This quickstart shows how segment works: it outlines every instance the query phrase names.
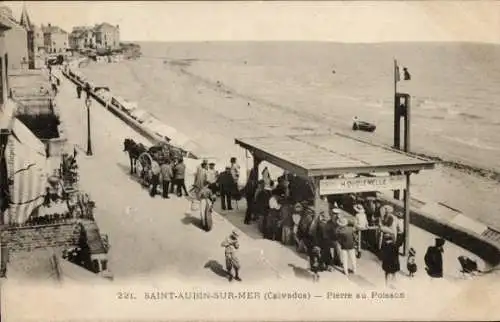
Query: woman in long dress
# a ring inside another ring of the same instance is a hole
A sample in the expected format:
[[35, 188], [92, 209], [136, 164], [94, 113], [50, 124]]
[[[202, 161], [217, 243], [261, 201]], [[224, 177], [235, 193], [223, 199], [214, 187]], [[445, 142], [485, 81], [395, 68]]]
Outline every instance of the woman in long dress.
[[387, 286], [394, 288], [393, 282], [395, 282], [396, 277], [396, 273], [400, 271], [399, 247], [402, 246], [397, 242], [392, 234], [385, 233], [383, 237], [381, 252], [382, 265], [385, 275], [385, 281]]

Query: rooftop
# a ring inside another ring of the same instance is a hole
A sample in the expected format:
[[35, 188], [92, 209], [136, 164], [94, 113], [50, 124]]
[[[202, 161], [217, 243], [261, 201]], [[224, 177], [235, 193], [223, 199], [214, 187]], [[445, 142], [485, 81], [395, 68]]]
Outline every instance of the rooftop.
[[43, 26], [42, 24], [42, 29], [43, 33], [61, 33], [66, 34], [68, 33], [61, 28], [57, 26], [47, 25], [49, 26]]
[[235, 143], [252, 152], [259, 158], [298, 175], [310, 177], [338, 175], [349, 173], [362, 173], [404, 171], [416, 171], [434, 168], [435, 163], [420, 157], [416, 157], [394, 149], [358, 139], [339, 133], [333, 134], [276, 136], [244, 138], [236, 139]]

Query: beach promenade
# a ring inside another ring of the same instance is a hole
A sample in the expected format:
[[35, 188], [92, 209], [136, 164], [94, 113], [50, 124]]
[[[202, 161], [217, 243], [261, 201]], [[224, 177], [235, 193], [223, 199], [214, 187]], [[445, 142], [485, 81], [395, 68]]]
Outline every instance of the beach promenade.
[[[278, 278], [287, 278], [294, 277], [294, 270], [288, 264], [307, 270], [308, 264], [304, 259], [298, 256], [290, 249], [275, 242], [262, 239], [256, 231], [256, 227], [243, 225], [244, 201], [240, 201], [239, 209], [232, 212], [220, 212], [215, 218], [214, 230], [207, 233], [192, 224], [196, 219], [191, 213], [188, 201], [183, 198], [172, 197], [166, 201], [159, 196], [152, 198], [129, 173], [128, 155], [123, 152], [123, 139], [129, 137], [148, 145], [152, 144], [142, 137], [96, 102], [91, 106], [91, 113], [93, 156], [86, 156], [86, 112], [83, 99], [78, 101], [73, 84], [62, 77], [62, 86], [58, 97], [62, 121], [68, 129], [69, 142], [76, 145], [79, 153], [82, 188], [90, 192], [97, 205], [97, 220], [102, 230], [110, 235], [110, 241], [113, 248], [111, 255], [111, 264], [116, 277], [153, 272], [162, 267], [154, 261], [164, 262], [171, 275], [169, 265], [175, 265], [174, 276], [198, 276], [204, 279], [213, 279], [213, 272], [203, 268], [211, 259], [223, 263], [223, 253], [219, 243], [234, 229], [242, 230], [242, 256], [249, 257], [244, 262], [243, 276], [250, 281], [257, 281], [265, 277]], [[383, 287], [383, 275], [378, 262], [370, 253], [366, 252], [360, 262], [360, 273], [349, 279], [342, 274], [332, 273], [324, 275], [336, 283], [353, 283], [360, 286]], [[433, 241], [433, 236], [413, 226], [412, 237], [412, 245], [422, 253]], [[457, 277], [459, 267], [455, 257], [466, 251], [450, 246], [450, 258], [449, 275]], [[199, 161], [187, 160], [188, 185], [193, 181], [192, 176]], [[141, 260], [123, 258], [121, 254], [129, 252], [136, 247], [140, 247]], [[214, 208], [219, 211], [219, 202]], [[167, 254], [161, 261], [162, 253]], [[151, 263], [146, 259], [151, 257]]]
[[[292, 249], [273, 241], [262, 239], [256, 227], [242, 224], [245, 205], [240, 201], [239, 211], [215, 213], [213, 230], [207, 233], [196, 226], [196, 216], [191, 213], [188, 200], [172, 196], [168, 201], [160, 197], [152, 198], [130, 174], [128, 156], [123, 151], [123, 138], [130, 138], [148, 145], [152, 144], [93, 100], [91, 108], [91, 125], [93, 156], [85, 156], [87, 137], [86, 110], [83, 99], [77, 100], [74, 84], [55, 71], [61, 82], [57, 103], [60, 108], [60, 116], [68, 138], [68, 152], [72, 152], [73, 146], [77, 149], [82, 189], [89, 192], [96, 203], [96, 220], [102, 233], [108, 234], [111, 247], [109, 254], [109, 266], [114, 275], [113, 285], [120, 290], [134, 290], [140, 297], [142, 290], [161, 290], [166, 287], [184, 290], [198, 290], [211, 287], [226, 291], [247, 289], [284, 291], [289, 290], [312, 291], [324, 298], [327, 291], [372, 290], [379, 292], [397, 292], [386, 288], [380, 262], [373, 254], [365, 251], [359, 260], [357, 274], [348, 277], [337, 271], [320, 273], [320, 283], [313, 283], [306, 258], [300, 256]], [[446, 243], [444, 259], [445, 278], [431, 280], [424, 271], [423, 258], [427, 246], [433, 244], [435, 236], [411, 226], [411, 244], [417, 251], [418, 274], [412, 280], [406, 276], [405, 258], [401, 258], [401, 271], [397, 278], [397, 290], [408, 295], [406, 300], [392, 302], [397, 311], [380, 312], [380, 301], [372, 301], [360, 310], [355, 301], [308, 304], [308, 309], [317, 309], [319, 316], [331, 317], [331, 309], [340, 308], [337, 318], [361, 318], [371, 311], [379, 318], [404, 318], [406, 309], [418, 313], [421, 318], [430, 318], [448, 308], [451, 303], [474, 284], [474, 280], [462, 279], [457, 256], [465, 254], [477, 259], [477, 257], [450, 243]], [[126, 316], [130, 318], [138, 316], [141, 310], [155, 308], [149, 313], [160, 316], [168, 306], [155, 306], [143, 302], [126, 306], [122, 303], [110, 301], [116, 292], [103, 288], [99, 296], [94, 295], [98, 284], [88, 285], [80, 284], [74, 293], [58, 293], [50, 300], [72, 303], [86, 299], [87, 312], [82, 315], [77, 306], [65, 305], [65, 309], [58, 312], [58, 316], [86, 318]], [[271, 319], [280, 317], [279, 310], [286, 310], [298, 318], [307, 319], [305, 304], [291, 307], [283, 302], [255, 302], [255, 306], [246, 304], [233, 318]], [[224, 274], [224, 251], [220, 244], [234, 229], [240, 232], [240, 246], [239, 255], [242, 266], [241, 275], [243, 282], [228, 282]], [[4, 286], [4, 296], [9, 306], [18, 308], [10, 317], [37, 316], [53, 312], [47, 309], [37, 313], [21, 305], [28, 301], [22, 291], [8, 286], [17, 286], [16, 281], [11, 279]], [[212, 319], [223, 314], [225, 304], [221, 302], [195, 306], [206, 311]], [[198, 161], [187, 160], [189, 178], [185, 181], [189, 184]], [[186, 318], [193, 315], [192, 304], [175, 312]], [[71, 283], [60, 290], [72, 288]], [[481, 268], [485, 265], [479, 260]]]

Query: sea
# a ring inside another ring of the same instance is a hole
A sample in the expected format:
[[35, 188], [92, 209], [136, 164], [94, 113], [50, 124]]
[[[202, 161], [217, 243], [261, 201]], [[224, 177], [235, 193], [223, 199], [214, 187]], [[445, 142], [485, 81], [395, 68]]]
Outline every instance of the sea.
[[500, 172], [500, 45], [475, 43], [395, 43], [361, 44], [306, 42], [217, 42], [177, 43], [141, 42], [143, 56], [140, 60], [144, 66], [155, 66], [155, 60], [169, 60], [182, 59], [189, 63], [191, 72], [210, 80], [223, 82], [240, 95], [263, 100], [271, 104], [321, 120], [328, 126], [348, 126], [353, 116], [377, 124], [379, 136], [387, 143], [392, 140], [394, 89], [394, 59], [401, 68], [407, 67], [412, 80], [397, 82], [397, 91], [411, 95], [412, 145], [415, 151], [480, 168]]

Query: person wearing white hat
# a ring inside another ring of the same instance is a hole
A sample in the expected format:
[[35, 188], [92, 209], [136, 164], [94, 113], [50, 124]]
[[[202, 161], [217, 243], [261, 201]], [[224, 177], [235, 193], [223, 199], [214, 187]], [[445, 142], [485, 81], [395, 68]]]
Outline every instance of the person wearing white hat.
[[349, 274], [349, 266], [348, 259], [352, 266], [352, 271], [355, 275], [356, 271], [356, 255], [355, 248], [354, 231], [352, 226], [348, 226], [348, 220], [343, 216], [338, 216], [337, 223], [338, 227], [336, 233], [337, 239], [340, 245], [340, 251], [341, 259], [343, 266], [344, 274], [347, 275]]
[[[220, 245], [225, 248], [225, 256], [226, 268], [228, 275], [228, 280], [231, 281], [234, 279], [238, 281], [242, 281], [239, 275], [240, 266], [241, 268], [240, 263], [238, 258], [236, 254], [237, 249], [239, 249], [239, 245], [238, 240], [239, 234], [233, 230], [229, 237], [226, 238]], [[233, 278], [232, 270], [234, 269], [235, 273]]]
[[361, 251], [363, 242], [365, 241], [367, 236], [366, 235], [368, 227], [368, 220], [365, 211], [364, 207], [360, 204], [355, 204], [353, 208], [355, 212], [355, 226], [357, 230], [357, 248], [358, 258], [361, 254]]

